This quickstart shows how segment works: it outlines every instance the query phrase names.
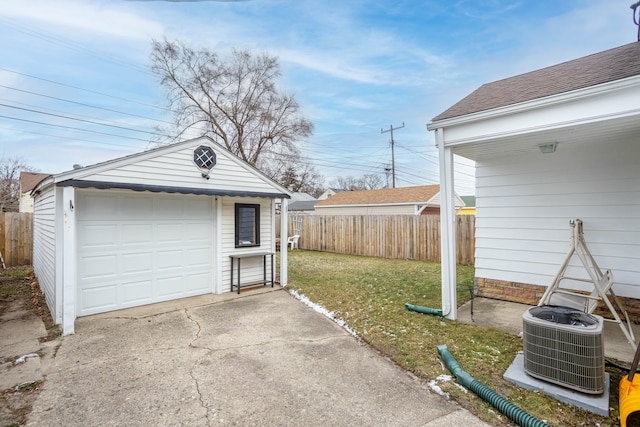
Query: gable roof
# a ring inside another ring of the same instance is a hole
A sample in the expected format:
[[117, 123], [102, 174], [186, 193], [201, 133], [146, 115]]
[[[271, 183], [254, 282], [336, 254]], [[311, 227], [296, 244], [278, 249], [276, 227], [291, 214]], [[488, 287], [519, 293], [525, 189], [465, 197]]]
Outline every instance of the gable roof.
[[316, 206], [343, 205], [393, 204], [404, 203], [426, 203], [440, 193], [440, 184], [433, 185], [398, 188], [389, 188], [374, 190], [350, 191], [342, 191], [327, 199], [317, 203]]
[[317, 199], [310, 195], [310, 194], [302, 192], [296, 192], [292, 194], [291, 199], [291, 203], [298, 201], [317, 201]]
[[532, 100], [576, 90], [635, 76], [640, 75], [640, 42], [635, 42], [619, 47], [527, 73], [485, 84], [457, 103], [431, 120], [436, 121], [506, 106]]
[[20, 189], [22, 193], [30, 192], [37, 184], [46, 178], [50, 176], [50, 174], [39, 173], [29, 172], [20, 172], [19, 180], [20, 184]]
[[[51, 176], [38, 184], [32, 192], [37, 192], [52, 184], [61, 187], [108, 189], [125, 189], [129, 190], [186, 194], [251, 197], [290, 198], [292, 193], [251, 165], [208, 137], [203, 136], [114, 159], [93, 165], [79, 168]], [[217, 150], [216, 166], [211, 172], [214, 179], [209, 179], [209, 175], [199, 170], [193, 159], [193, 149], [203, 144], [208, 145]], [[159, 167], [163, 169], [162, 173], [157, 172]]]

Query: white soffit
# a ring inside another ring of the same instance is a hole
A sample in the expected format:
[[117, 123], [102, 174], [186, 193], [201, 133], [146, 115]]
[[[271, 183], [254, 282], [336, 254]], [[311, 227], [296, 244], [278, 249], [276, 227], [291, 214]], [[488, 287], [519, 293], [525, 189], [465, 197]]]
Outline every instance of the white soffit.
[[428, 124], [428, 129], [444, 128], [445, 145], [453, 148], [455, 154], [472, 160], [528, 152], [539, 152], [538, 144], [556, 142], [566, 147], [570, 145], [600, 143], [612, 140], [640, 136], [640, 76], [595, 87], [503, 108], [445, 120]]

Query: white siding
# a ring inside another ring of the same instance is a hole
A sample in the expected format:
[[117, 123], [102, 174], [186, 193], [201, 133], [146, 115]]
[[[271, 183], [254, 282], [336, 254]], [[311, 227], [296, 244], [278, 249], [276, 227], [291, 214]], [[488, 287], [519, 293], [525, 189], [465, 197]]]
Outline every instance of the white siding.
[[83, 180], [109, 182], [119, 182], [163, 186], [176, 186], [192, 188], [213, 189], [222, 189], [232, 191], [259, 191], [270, 192], [279, 191], [265, 179], [261, 179], [253, 170], [231, 159], [230, 154], [215, 148], [217, 162], [210, 172], [210, 179], [204, 179], [193, 161], [193, 154], [194, 146], [189, 146], [183, 149], [110, 169], [81, 178]]
[[[632, 136], [624, 140], [608, 140], [596, 145], [579, 146], [573, 145], [559, 146], [555, 153], [543, 155], [539, 153], [477, 161], [476, 277], [486, 278], [547, 286], [556, 274], [569, 249], [570, 230], [569, 221], [578, 218], [583, 221], [585, 240], [599, 266], [613, 270], [616, 294], [640, 299], [640, 166], [640, 141]], [[585, 273], [578, 259], [574, 257], [569, 271], [571, 275], [584, 277]]]
[[[273, 246], [273, 231], [272, 220], [273, 216], [271, 211], [272, 203], [272, 199], [262, 198], [253, 198], [223, 197], [222, 202], [222, 253], [220, 257], [223, 269], [222, 276], [222, 291], [226, 292], [230, 290], [230, 260], [229, 256], [235, 253], [268, 252], [272, 252]], [[260, 204], [260, 247], [239, 248], [235, 248], [235, 203]], [[248, 258], [241, 261], [241, 274], [242, 282], [249, 282], [263, 279], [263, 269], [262, 258]], [[267, 260], [267, 278], [270, 279], [269, 257]], [[234, 271], [234, 283], [237, 283], [236, 271]]]
[[31, 196], [29, 192], [24, 192], [26, 193], [21, 193], [19, 201], [19, 212], [34, 212], [34, 200]]
[[57, 324], [61, 321], [60, 314], [56, 308], [55, 276], [56, 272], [55, 267], [55, 213], [56, 201], [54, 187], [52, 184], [36, 197], [35, 202], [35, 210], [33, 220], [33, 264], [34, 272], [39, 282], [46, 299], [49, 310]]

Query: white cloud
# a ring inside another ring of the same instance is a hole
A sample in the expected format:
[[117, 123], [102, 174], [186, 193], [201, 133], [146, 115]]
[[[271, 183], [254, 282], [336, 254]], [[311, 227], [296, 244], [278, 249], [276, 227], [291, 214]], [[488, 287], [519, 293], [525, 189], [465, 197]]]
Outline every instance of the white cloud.
[[163, 26], [156, 22], [146, 19], [138, 14], [132, 12], [126, 4], [100, 4], [91, 2], [72, 0], [32, 0], [28, 1], [4, 2], [0, 12], [0, 16], [33, 21], [35, 29], [41, 25], [54, 26], [68, 31], [72, 30], [130, 39], [147, 39], [151, 36], [156, 36], [162, 34], [164, 30]]

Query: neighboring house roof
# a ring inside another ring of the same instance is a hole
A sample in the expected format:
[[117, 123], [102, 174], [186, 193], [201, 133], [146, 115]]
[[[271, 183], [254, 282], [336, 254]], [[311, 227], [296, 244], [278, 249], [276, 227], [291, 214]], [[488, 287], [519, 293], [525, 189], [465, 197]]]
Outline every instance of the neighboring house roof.
[[318, 198], [318, 200], [324, 200], [329, 198], [338, 193], [343, 191], [347, 191], [347, 190], [336, 188], [327, 188]]
[[295, 192], [291, 197], [291, 201], [290, 203], [297, 201], [316, 201], [317, 199], [307, 193], [301, 192]]
[[20, 178], [19, 176], [20, 184], [20, 188], [22, 193], [30, 192], [39, 182], [46, 178], [50, 176], [50, 174], [37, 173], [29, 172], [20, 172]]
[[347, 205], [393, 204], [404, 203], [425, 203], [429, 201], [439, 194], [440, 190], [440, 185], [429, 185], [423, 186], [397, 188], [390, 188], [374, 190], [350, 191], [343, 191], [336, 194], [330, 198], [317, 203], [316, 206]]
[[493, 109], [589, 87], [630, 77], [640, 75], [640, 42], [635, 42], [623, 46], [531, 72], [485, 84], [433, 119], [436, 121]]
[[466, 208], [472, 208], [476, 206], [476, 197], [474, 196], [460, 196], [460, 197], [464, 203]]
[[313, 211], [315, 207], [315, 205], [319, 202], [316, 200], [311, 201], [305, 200], [303, 201], [297, 201], [291, 202], [288, 206], [288, 211]]

